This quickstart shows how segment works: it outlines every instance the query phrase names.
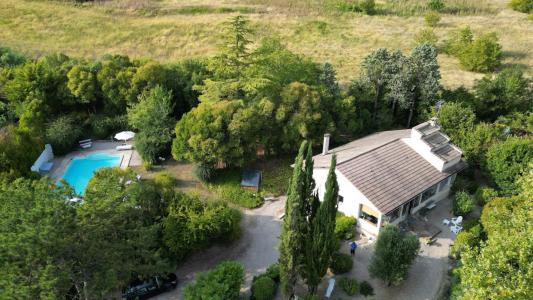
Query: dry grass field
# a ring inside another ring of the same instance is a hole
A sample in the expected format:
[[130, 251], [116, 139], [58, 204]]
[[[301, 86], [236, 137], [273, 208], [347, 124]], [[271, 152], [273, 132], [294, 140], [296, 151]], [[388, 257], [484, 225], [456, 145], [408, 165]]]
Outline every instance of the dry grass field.
[[[258, 40], [268, 36], [278, 36], [294, 51], [310, 57], [318, 62], [330, 62], [337, 68], [341, 81], [346, 82], [358, 74], [360, 61], [371, 50], [380, 47], [396, 48], [408, 52], [414, 45], [414, 37], [424, 25], [424, 0], [387, 0], [377, 1], [381, 7], [388, 5], [389, 12], [372, 16], [356, 13], [343, 13], [335, 9], [332, 0], [111, 0], [82, 5], [75, 5], [67, 2], [35, 0], [0, 0], [0, 46], [7, 46], [32, 56], [37, 56], [52, 52], [63, 52], [71, 56], [98, 58], [105, 54], [125, 54], [137, 58], [150, 58], [162, 61], [169, 61], [215, 54], [222, 23], [229, 17], [240, 13], [245, 14], [251, 19]], [[440, 40], [445, 40], [449, 32], [466, 25], [470, 26], [475, 33], [494, 31], [498, 33], [504, 52], [504, 65], [515, 65], [523, 68], [529, 75], [533, 75], [533, 21], [528, 20], [527, 15], [510, 10], [505, 0], [447, 0], [447, 5], [460, 8], [443, 14], [440, 25], [434, 29]], [[439, 58], [445, 87], [455, 87], [461, 85], [469, 86], [482, 75], [461, 70], [455, 58], [440, 54]]]

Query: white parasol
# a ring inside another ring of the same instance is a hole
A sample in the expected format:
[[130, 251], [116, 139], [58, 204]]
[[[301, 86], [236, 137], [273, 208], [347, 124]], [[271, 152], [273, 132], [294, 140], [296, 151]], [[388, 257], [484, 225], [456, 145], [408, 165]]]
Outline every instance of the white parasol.
[[121, 140], [125, 142], [126, 141], [132, 139], [135, 135], [135, 133], [131, 131], [123, 131], [118, 133], [113, 137], [117, 140]]

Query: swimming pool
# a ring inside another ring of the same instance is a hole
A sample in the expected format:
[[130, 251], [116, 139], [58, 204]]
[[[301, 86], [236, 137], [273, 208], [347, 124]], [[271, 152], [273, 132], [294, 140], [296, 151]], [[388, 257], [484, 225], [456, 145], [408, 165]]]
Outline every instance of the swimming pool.
[[61, 179], [66, 181], [74, 188], [77, 194], [82, 195], [89, 181], [92, 177], [95, 171], [101, 168], [118, 166], [120, 164], [122, 157], [121, 155], [113, 155], [98, 153], [83, 157], [76, 157], [72, 159]]

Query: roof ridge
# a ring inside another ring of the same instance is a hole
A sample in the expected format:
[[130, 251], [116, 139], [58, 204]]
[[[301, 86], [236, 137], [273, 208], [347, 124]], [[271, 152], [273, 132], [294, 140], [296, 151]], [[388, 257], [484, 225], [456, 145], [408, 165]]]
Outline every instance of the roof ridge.
[[381, 148], [387, 145], [400, 140], [403, 138], [396, 138], [392, 140], [376, 147], [368, 150], [350, 158], [339, 163], [336, 165], [338, 166], [351, 161], [352, 160], [360, 157], [371, 152]]

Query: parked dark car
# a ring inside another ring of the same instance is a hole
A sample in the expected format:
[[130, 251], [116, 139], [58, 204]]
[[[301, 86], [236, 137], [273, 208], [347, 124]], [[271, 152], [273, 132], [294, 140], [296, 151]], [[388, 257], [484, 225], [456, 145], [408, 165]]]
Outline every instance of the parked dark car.
[[122, 297], [129, 300], [138, 300], [147, 299], [151, 297], [170, 290], [176, 288], [178, 281], [177, 277], [174, 273], [170, 273], [166, 275], [156, 275], [145, 281], [137, 280], [133, 282], [127, 287], [123, 289], [122, 293]]

